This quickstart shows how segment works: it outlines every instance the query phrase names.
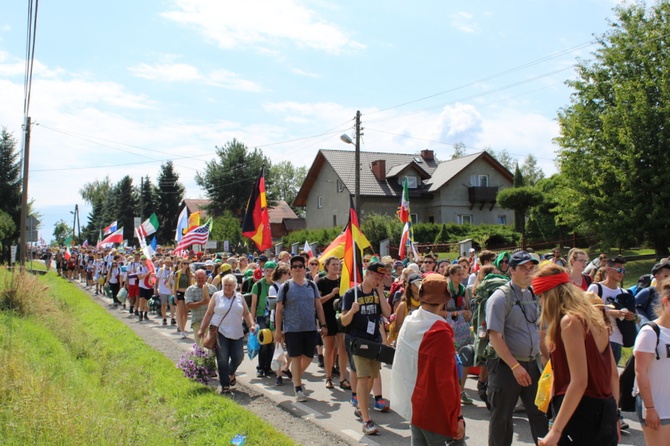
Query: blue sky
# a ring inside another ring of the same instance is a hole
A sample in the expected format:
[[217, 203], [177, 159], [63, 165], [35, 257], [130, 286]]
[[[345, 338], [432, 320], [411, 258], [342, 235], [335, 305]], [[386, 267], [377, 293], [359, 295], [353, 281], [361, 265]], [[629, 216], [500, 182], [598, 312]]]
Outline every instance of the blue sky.
[[[84, 183], [109, 176], [114, 183], [128, 173], [137, 183], [144, 174], [155, 180], [161, 163], [173, 159], [190, 198], [204, 197], [193, 178], [214, 155], [215, 147], [235, 138], [251, 147], [258, 147], [275, 162], [286, 160], [309, 167], [319, 149], [352, 149], [338, 140], [341, 133], [352, 133], [354, 112], [361, 109], [364, 131], [362, 151], [415, 153], [432, 148], [440, 159], [450, 159], [454, 143], [463, 142], [470, 154], [488, 148], [507, 151], [520, 160], [532, 152], [547, 175], [555, 172], [553, 138], [557, 136], [556, 111], [569, 103], [570, 90], [563, 83], [574, 75], [574, 62], [595, 50], [594, 35], [603, 34], [618, 2], [613, 0], [515, 1], [407, 1], [183, 0], [95, 2], [40, 2], [30, 116], [37, 125], [32, 129], [29, 194], [43, 218], [42, 236], [49, 241], [56, 220], [73, 221], [69, 211], [79, 204], [83, 224], [89, 210], [77, 192]], [[21, 139], [27, 1], [6, 3], [0, 18], [0, 124]]]

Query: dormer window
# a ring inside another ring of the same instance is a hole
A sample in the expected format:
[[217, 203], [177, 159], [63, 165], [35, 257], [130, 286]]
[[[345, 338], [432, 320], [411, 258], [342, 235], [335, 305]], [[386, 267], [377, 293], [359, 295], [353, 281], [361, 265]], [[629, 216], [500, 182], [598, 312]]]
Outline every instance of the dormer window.
[[[404, 178], [407, 178], [408, 188], [411, 189], [416, 189], [418, 186], [417, 177], [415, 176], [409, 176], [409, 175]], [[402, 180], [401, 183], [399, 184], [402, 184]]]

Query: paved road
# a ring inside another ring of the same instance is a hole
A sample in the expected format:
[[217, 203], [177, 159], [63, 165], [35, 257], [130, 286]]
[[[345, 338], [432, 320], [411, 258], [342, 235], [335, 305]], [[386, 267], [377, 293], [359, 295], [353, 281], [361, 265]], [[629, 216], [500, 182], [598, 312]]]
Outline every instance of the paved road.
[[[355, 445], [359, 444], [393, 446], [404, 446], [410, 444], [408, 423], [392, 411], [393, 404], [391, 400], [391, 411], [386, 413], [371, 412], [373, 419], [380, 427], [380, 434], [375, 436], [363, 436], [361, 429], [361, 423], [355, 416], [349, 400], [351, 393], [340, 389], [335, 378], [336, 389], [325, 389], [325, 374], [314, 360], [303, 378], [308, 398], [308, 402], [300, 403], [295, 402], [292, 385], [286, 380], [284, 386], [276, 387], [274, 378], [256, 378], [256, 359], [250, 361], [246, 355], [237, 374], [238, 386], [246, 387], [253, 393], [259, 392], [284, 410], [307, 422], [316, 424], [325, 430], [338, 436], [346, 443]], [[476, 378], [472, 377], [466, 383], [466, 391], [475, 401], [473, 405], [463, 407], [463, 414], [467, 423], [466, 436], [467, 444], [471, 446], [487, 445], [489, 417], [488, 412], [483, 403], [476, 396]], [[187, 339], [181, 339], [177, 336], [175, 327], [164, 327], [152, 316], [149, 321], [142, 324], [143, 328], [173, 341], [174, 348], [182, 352], [189, 351], [193, 342], [193, 333], [189, 330]], [[532, 445], [529, 426], [523, 412], [514, 416], [514, 445]], [[644, 446], [644, 440], [640, 427], [634, 414], [624, 414], [632, 428], [622, 436], [622, 445]], [[384, 366], [382, 370], [383, 382], [389, 383], [391, 373], [390, 366]], [[334, 442], [324, 439], [323, 443], [315, 442], [309, 443], [330, 445]], [[272, 425], [276, 420], [266, 419]], [[108, 309], [116, 314], [118, 310]], [[235, 391], [231, 398], [236, 399]]]

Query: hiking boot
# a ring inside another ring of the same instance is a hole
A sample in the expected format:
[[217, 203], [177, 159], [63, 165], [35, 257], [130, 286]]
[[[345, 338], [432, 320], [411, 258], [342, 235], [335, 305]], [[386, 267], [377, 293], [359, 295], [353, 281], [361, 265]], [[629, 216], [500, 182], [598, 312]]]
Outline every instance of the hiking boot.
[[461, 400], [462, 404], [469, 405], [473, 404], [473, 400], [463, 391], [462, 393], [461, 391]]
[[386, 412], [390, 410], [390, 405], [387, 401], [382, 398], [381, 398], [377, 400], [376, 399], [373, 409], [380, 412]]
[[303, 390], [299, 390], [295, 392], [295, 396], [296, 402], [303, 402], [307, 401], [307, 398]]
[[375, 424], [372, 420], [368, 420], [368, 421], [364, 423], [362, 429], [364, 434], [367, 435], [377, 435], [379, 432]]

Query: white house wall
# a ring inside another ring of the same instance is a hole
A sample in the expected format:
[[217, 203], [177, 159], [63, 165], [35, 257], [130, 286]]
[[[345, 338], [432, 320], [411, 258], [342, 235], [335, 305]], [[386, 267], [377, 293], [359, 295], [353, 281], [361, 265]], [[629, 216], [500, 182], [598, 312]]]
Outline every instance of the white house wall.
[[[307, 229], [312, 229], [329, 228], [335, 226], [343, 227], [347, 223], [350, 204], [350, 193], [348, 189], [340, 185], [344, 189], [338, 193], [338, 177], [331, 165], [327, 162], [324, 162], [317, 179], [311, 189], [308, 195], [306, 208], [306, 221]], [[318, 197], [322, 197], [322, 207], [318, 208]], [[333, 226], [333, 216], [336, 216], [336, 224]]]

